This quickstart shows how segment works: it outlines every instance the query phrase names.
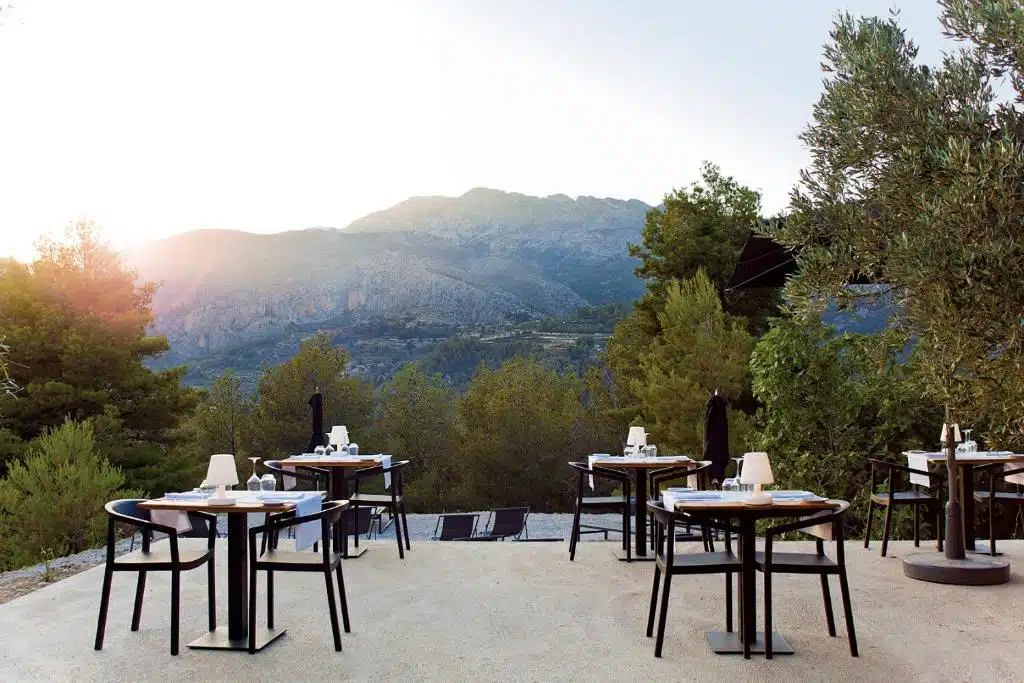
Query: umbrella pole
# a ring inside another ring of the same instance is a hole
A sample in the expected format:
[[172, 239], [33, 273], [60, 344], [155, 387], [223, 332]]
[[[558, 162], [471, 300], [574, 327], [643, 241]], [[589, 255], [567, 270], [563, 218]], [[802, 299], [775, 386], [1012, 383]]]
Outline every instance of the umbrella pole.
[[955, 460], [954, 427], [949, 421], [949, 410], [946, 406], [946, 422], [943, 428], [944, 439], [943, 444], [948, 480], [948, 499], [945, 508], [945, 558], [952, 560], [963, 560], [966, 555], [965, 551], [959, 481], [960, 472]]

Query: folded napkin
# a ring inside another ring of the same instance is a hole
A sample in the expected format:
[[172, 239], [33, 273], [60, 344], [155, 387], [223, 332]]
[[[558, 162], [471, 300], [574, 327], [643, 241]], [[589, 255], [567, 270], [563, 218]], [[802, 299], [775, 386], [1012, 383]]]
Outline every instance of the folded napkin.
[[[150, 510], [150, 518], [153, 523], [174, 528], [180, 534], [189, 532], [192, 527], [191, 522], [186, 512], [171, 510]], [[177, 492], [165, 493], [163, 498], [171, 500], [204, 500], [209, 497], [207, 493], [193, 491], [189, 492]]]
[[785, 501], [796, 501], [819, 500], [824, 500], [821, 496], [808, 491], [796, 490], [776, 490], [768, 492], [774, 500]]
[[211, 494], [209, 493], [198, 491], [192, 491], [188, 492], [169, 492], [164, 494], [163, 498], [169, 500], [204, 500], [210, 498]]
[[[321, 539], [321, 531], [322, 527], [320, 519], [298, 525], [296, 530], [295, 539], [295, 550], [303, 550], [311, 546]], [[301, 517], [318, 513], [322, 508], [322, 498], [318, 492], [308, 492], [305, 496], [298, 500], [295, 507], [295, 517]]]
[[[296, 484], [296, 478], [288, 475], [282, 475], [282, 485], [285, 490], [290, 490], [295, 488]], [[305, 453], [297, 455], [293, 455], [288, 459], [314, 459], [322, 457], [314, 453]], [[296, 471], [294, 466], [283, 466], [283, 469], [292, 472]]]
[[[588, 468], [593, 469], [595, 462], [599, 459], [609, 458], [613, 456], [609, 455], [611, 454], [601, 453], [589, 455], [588, 458]], [[595, 487], [593, 475], [588, 476], [589, 487], [592, 489]]]

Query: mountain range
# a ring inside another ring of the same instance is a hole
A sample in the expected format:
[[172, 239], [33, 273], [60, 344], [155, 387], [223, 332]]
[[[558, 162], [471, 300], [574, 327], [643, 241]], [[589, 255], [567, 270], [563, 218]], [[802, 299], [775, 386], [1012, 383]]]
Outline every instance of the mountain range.
[[316, 329], [340, 330], [383, 322], [408, 328], [445, 329], [565, 316], [580, 308], [633, 300], [643, 289], [633, 272], [637, 262], [627, 255], [627, 243], [640, 241], [648, 205], [640, 201], [554, 195], [542, 198], [477, 187], [459, 197], [416, 197], [358, 219], [343, 229], [317, 228], [272, 234], [217, 230], [195, 231], [152, 242], [125, 254], [142, 279], [161, 283], [153, 302], [156, 332], [167, 335], [172, 348], [160, 364], [185, 363], [238, 348], [276, 348], [264, 361], [297, 346], [298, 339]]

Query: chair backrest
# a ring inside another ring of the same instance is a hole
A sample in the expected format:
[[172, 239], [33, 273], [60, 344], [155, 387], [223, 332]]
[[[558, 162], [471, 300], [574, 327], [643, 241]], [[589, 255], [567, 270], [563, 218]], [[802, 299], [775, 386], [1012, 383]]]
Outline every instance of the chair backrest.
[[513, 508], [506, 508], [496, 509], [493, 514], [493, 522], [489, 535], [515, 536], [519, 535], [523, 530], [525, 526], [529, 508], [525, 507], [515, 507]]
[[266, 460], [261, 463], [266, 470], [280, 477], [289, 476], [300, 480], [321, 483], [324, 477], [318, 471], [312, 468], [296, 467], [293, 471], [285, 470], [278, 460]]
[[130, 524], [137, 522], [147, 525], [152, 523], [149, 511], [138, 507], [139, 504], [146, 501], [143, 499], [121, 499], [108, 502], [104, 506], [107, 513], [119, 521]]
[[[906, 454], [908, 466], [913, 469], [927, 472], [929, 468], [928, 455], [924, 452], [915, 452], [911, 451]], [[908, 479], [911, 484], [922, 486], [926, 488], [930, 488], [931, 482], [931, 478], [923, 474], [908, 473]]]
[[479, 515], [467, 513], [465, 514], [452, 514], [440, 516], [441, 526], [441, 530], [436, 540], [449, 541], [459, 538], [464, 538], [471, 537], [474, 533]]

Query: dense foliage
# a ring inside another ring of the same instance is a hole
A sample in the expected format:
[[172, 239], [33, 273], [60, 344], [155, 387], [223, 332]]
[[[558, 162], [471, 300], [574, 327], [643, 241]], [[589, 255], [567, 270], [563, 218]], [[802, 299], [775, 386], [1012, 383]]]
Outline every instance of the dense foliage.
[[98, 453], [92, 424], [88, 421], [78, 422], [69, 421], [57, 428], [45, 430], [33, 443], [25, 460], [11, 463], [6, 476], [0, 480], [0, 569], [8, 569], [49, 557], [61, 557], [101, 545], [105, 537], [106, 519], [101, 506], [104, 501], [125, 497], [139, 497], [141, 492], [122, 489], [125, 476]]
[[[793, 216], [772, 234], [779, 240], [800, 249], [801, 274], [788, 289], [800, 315], [820, 309], [824, 295], [849, 298], [855, 295], [843, 286], [858, 277], [889, 286], [904, 314], [897, 327], [907, 339], [915, 339], [917, 360], [910, 378], [935, 405], [949, 404], [957, 421], [982, 428], [989, 445], [1020, 448], [1024, 443], [1024, 338], [1021, 323], [1024, 306], [1024, 242], [1021, 238], [1024, 215], [1024, 114], [1024, 67], [1018, 3], [941, 0], [942, 22], [948, 36], [964, 43], [963, 48], [946, 55], [937, 67], [917, 63], [917, 50], [894, 18], [838, 18], [825, 51], [826, 83], [811, 122], [801, 137], [813, 158], [792, 198]], [[999, 95], [1005, 81], [1012, 87], [1007, 98]]]
[[29, 441], [70, 416], [74, 419], [96, 418], [97, 438], [109, 447], [104, 451], [114, 464], [124, 467], [129, 486], [155, 491], [175, 483], [174, 469], [163, 465], [166, 457], [177, 446], [180, 421], [195, 407], [199, 393], [181, 386], [182, 367], [154, 373], [143, 362], [167, 349], [167, 339], [146, 334], [151, 320], [150, 305], [156, 284], [137, 284], [135, 274], [99, 240], [92, 224], [79, 223], [63, 243], [49, 242], [40, 245], [40, 257], [30, 265], [9, 261], [0, 263], [0, 329], [9, 348], [8, 369], [11, 379], [23, 389], [13, 395], [0, 392], [0, 426], [9, 452], [17, 450], [17, 442]]
[[783, 488], [818, 491], [852, 502], [851, 527], [860, 533], [867, 504], [869, 472], [867, 458], [883, 458], [932, 443], [942, 415], [907, 378], [913, 373], [916, 361], [902, 362], [904, 351], [902, 335], [892, 330], [873, 335], [837, 334], [834, 327], [825, 325], [817, 315], [805, 320], [786, 315], [773, 321], [772, 329], [757, 343], [751, 362], [754, 392], [763, 404], [758, 416], [758, 430], [754, 445], [770, 453], [777, 482]]

